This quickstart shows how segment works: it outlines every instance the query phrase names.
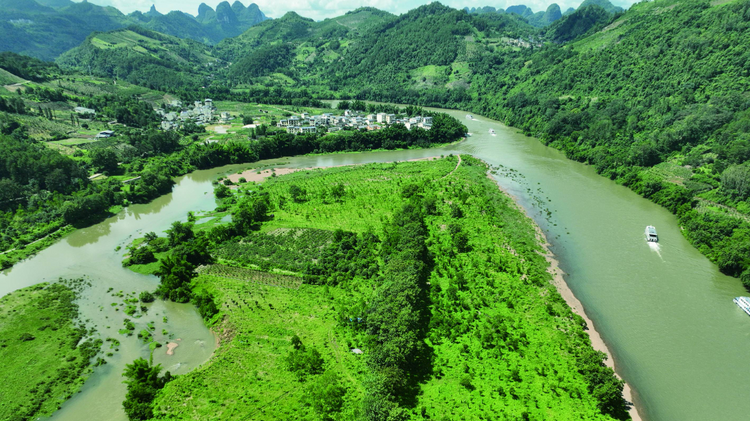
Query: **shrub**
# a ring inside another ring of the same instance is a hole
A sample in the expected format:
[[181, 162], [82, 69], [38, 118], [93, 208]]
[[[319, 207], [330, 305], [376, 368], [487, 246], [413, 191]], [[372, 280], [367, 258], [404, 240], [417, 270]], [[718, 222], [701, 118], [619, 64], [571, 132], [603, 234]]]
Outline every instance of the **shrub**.
[[150, 303], [155, 301], [155, 297], [151, 292], [147, 291], [144, 291], [140, 293], [139, 298], [141, 302], [146, 303]]
[[34, 336], [29, 333], [24, 333], [20, 335], [19, 340], [24, 341], [30, 341], [35, 339], [35, 336]]

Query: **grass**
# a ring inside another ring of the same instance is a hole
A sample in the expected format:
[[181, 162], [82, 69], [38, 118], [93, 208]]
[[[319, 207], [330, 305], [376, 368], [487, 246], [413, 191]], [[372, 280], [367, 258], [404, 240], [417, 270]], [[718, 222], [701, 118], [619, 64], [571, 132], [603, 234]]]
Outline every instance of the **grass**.
[[[220, 312], [209, 322], [222, 340], [213, 358], [200, 368], [169, 383], [155, 401], [156, 419], [319, 419], [307, 397], [332, 372], [346, 391], [340, 411], [331, 415], [336, 420], [359, 419], [370, 369], [367, 363], [370, 340], [353, 318], [371, 301], [381, 279], [355, 277], [336, 286], [299, 284], [304, 266], [318, 258], [295, 239], [323, 248], [327, 242], [317, 242], [310, 233], [341, 229], [358, 233], [372, 232], [384, 239], [383, 229], [407, 201], [402, 195], [405, 185], [422, 185], [422, 196], [435, 196], [436, 209], [424, 218], [430, 236], [425, 240], [433, 260], [428, 289], [431, 300], [429, 330], [425, 342], [432, 354], [430, 374], [418, 384], [414, 402], [406, 405], [406, 418], [486, 419], [489, 413], [498, 419], [611, 419], [600, 413], [587, 379], [582, 375], [590, 364], [602, 371], [602, 378], [615, 379], [592, 349], [582, 325], [550, 282], [533, 223], [486, 177], [487, 166], [466, 155], [459, 166], [455, 156], [437, 160], [403, 163], [365, 165], [299, 172], [269, 179], [258, 185], [240, 187], [238, 195], [257, 190], [269, 195], [274, 217], [263, 223], [261, 231], [222, 247], [249, 246], [245, 252], [220, 254], [220, 263], [201, 269], [193, 288], [213, 293]], [[325, 373], [299, 378], [287, 369], [286, 357], [292, 352], [292, 337], [321, 353]], [[456, 229], [467, 234], [468, 250], [456, 248], [453, 236]], [[292, 184], [307, 191], [303, 201], [292, 202], [289, 191]], [[345, 187], [343, 197], [335, 199], [330, 190], [339, 183]], [[265, 272], [258, 270], [258, 255], [267, 255]], [[299, 271], [296, 277], [274, 273], [285, 268]], [[355, 348], [362, 350], [362, 355], [352, 353]]]
[[0, 386], [0, 419], [11, 420], [23, 420], [51, 414], [68, 398], [80, 388], [89, 372], [90, 360], [101, 346], [101, 342], [84, 341], [85, 346], [80, 343], [86, 332], [75, 325], [79, 310], [74, 303], [76, 284], [44, 283], [13, 292], [0, 299], [0, 354], [3, 364]]
[[69, 225], [65, 225], [60, 221], [49, 223], [47, 230], [40, 230], [38, 226], [34, 232], [37, 237], [32, 237], [24, 239], [27, 243], [1, 253], [0, 254], [0, 268], [10, 267], [17, 262], [23, 260], [32, 256], [51, 245], [61, 238], [75, 230], [73, 226]]
[[[312, 415], [311, 408], [300, 405], [306, 386], [284, 368], [283, 358], [287, 355], [292, 335], [298, 334], [305, 344], [315, 344], [325, 359], [329, 369], [355, 373], [364, 368], [361, 360], [349, 351], [346, 343], [336, 339], [332, 332], [335, 322], [333, 302], [322, 288], [304, 285], [298, 290], [260, 285], [237, 280], [201, 275], [197, 280], [197, 285], [211, 288], [223, 302], [222, 311], [227, 320], [220, 325], [222, 345], [209, 363], [169, 384], [161, 393], [156, 403], [157, 418], [167, 414], [172, 417], [197, 420], [212, 419], [303, 419]], [[362, 394], [356, 382], [350, 381], [350, 394], [354, 396]]]
[[667, 161], [669, 162], [664, 162], [647, 169], [644, 173], [654, 176], [663, 181], [680, 185], [684, 185], [685, 181], [689, 180], [693, 173], [691, 169], [684, 167], [673, 161]]

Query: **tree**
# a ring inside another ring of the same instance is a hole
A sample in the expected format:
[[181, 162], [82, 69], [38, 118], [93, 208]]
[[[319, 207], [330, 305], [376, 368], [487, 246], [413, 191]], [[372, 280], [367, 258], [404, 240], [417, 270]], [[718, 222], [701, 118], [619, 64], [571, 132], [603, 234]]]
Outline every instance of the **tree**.
[[305, 201], [306, 199], [306, 195], [307, 193], [305, 189], [301, 188], [298, 186], [294, 184], [290, 186], [289, 191], [290, 195], [292, 199], [295, 203], [301, 203]]
[[180, 244], [188, 241], [195, 237], [192, 227], [192, 223], [183, 223], [179, 221], [175, 221], [167, 232], [167, 236], [170, 246], [171, 247], [175, 247]]
[[306, 392], [305, 399], [324, 420], [330, 420], [332, 415], [341, 411], [344, 401], [343, 399], [346, 393], [346, 389], [341, 385], [339, 377], [334, 371], [327, 371], [308, 386]]
[[340, 183], [338, 183], [332, 188], [331, 193], [334, 199], [334, 200], [339, 201], [344, 197], [346, 191], [344, 185]]
[[113, 150], [100, 148], [102, 149], [94, 149], [90, 151], [89, 156], [90, 157], [92, 166], [98, 171], [111, 173], [117, 170], [118, 166], [118, 158]]
[[216, 198], [221, 199], [226, 198], [232, 196], [232, 192], [230, 188], [223, 184], [218, 184], [214, 189], [214, 193]]
[[162, 260], [159, 269], [155, 274], [160, 277], [161, 282], [155, 293], [164, 299], [168, 299], [175, 302], [182, 303], [189, 302], [191, 297], [191, 281], [197, 275], [194, 271], [194, 266], [181, 257], [170, 256]]
[[197, 308], [202, 317], [207, 320], [214, 316], [219, 310], [215, 303], [213, 295], [207, 292], [203, 291], [199, 293], [194, 295], [193, 302]]
[[167, 370], [164, 376], [160, 377], [161, 365], [152, 366], [149, 362], [142, 358], [138, 358], [130, 364], [127, 364], [123, 372], [123, 376], [127, 378], [125, 382], [127, 386], [126, 398], [123, 402], [123, 407], [129, 420], [147, 420], [153, 418], [153, 401], [158, 391], [168, 382], [173, 379], [171, 375]]
[[745, 164], [743, 165], [734, 165], [728, 168], [722, 173], [721, 180], [722, 186], [726, 189], [731, 191], [735, 194], [742, 200], [747, 199], [750, 195], [750, 164]]
[[150, 303], [155, 301], [155, 297], [154, 296], [151, 292], [147, 291], [142, 291], [139, 295], [139, 300], [144, 303]]
[[149, 246], [143, 246], [141, 247], [132, 247], [130, 250], [130, 257], [127, 261], [128, 265], [137, 264], [137, 265], [146, 264], [153, 262], [157, 260], [153, 252]]

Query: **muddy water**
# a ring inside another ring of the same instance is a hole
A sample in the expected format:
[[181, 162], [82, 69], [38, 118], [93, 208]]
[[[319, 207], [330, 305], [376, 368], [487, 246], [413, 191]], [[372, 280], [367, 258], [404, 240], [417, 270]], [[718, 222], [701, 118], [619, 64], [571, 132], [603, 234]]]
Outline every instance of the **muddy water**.
[[[89, 228], [78, 230], [32, 258], [0, 274], [0, 295], [44, 281], [56, 280], [60, 277], [87, 277], [92, 283], [79, 301], [82, 319], [88, 319], [100, 334], [102, 339], [113, 338], [120, 341], [120, 346], [109, 346], [114, 342], [105, 342], [104, 353], [112, 352], [112, 356], [102, 355], [109, 363], [96, 369], [79, 393], [62, 405], [52, 418], [56, 420], [76, 420], [88, 419], [111, 420], [126, 420], [121, 404], [126, 393], [121, 374], [125, 364], [139, 357], [149, 358], [149, 347], [135, 336], [128, 337], [119, 333], [125, 318], [130, 318], [136, 325], [135, 334], [146, 328], [150, 321], [155, 326], [154, 339], [166, 346], [154, 350], [154, 361], [175, 374], [185, 373], [207, 360], [215, 348], [215, 337], [204, 325], [200, 316], [192, 305], [158, 302], [150, 304], [146, 316], [135, 318], [124, 315], [123, 297], [112, 296], [120, 292], [124, 294], [156, 289], [157, 277], [136, 274], [121, 267], [126, 244], [143, 233], [151, 231], [160, 232], [168, 228], [173, 220], [187, 220], [187, 210], [209, 210], [216, 206], [209, 180], [215, 177], [212, 172], [202, 172], [180, 178], [174, 192], [145, 205], [134, 205], [117, 215]], [[169, 341], [179, 344], [172, 356], [165, 355]]]
[[[670, 420], [745, 419], [750, 411], [747, 381], [750, 375], [750, 319], [730, 301], [745, 292], [738, 281], [724, 276], [682, 237], [676, 219], [666, 211], [609, 180], [598, 176], [592, 168], [566, 159], [562, 154], [493, 121], [481, 118], [468, 120], [465, 112], [448, 111], [466, 124], [473, 136], [459, 144], [436, 149], [310, 156], [267, 161], [260, 164], [299, 168], [407, 160], [452, 153], [470, 153], [500, 168], [495, 178], [521, 203], [547, 233], [569, 284], [613, 352], [618, 371], [633, 388], [640, 412], [647, 420]], [[119, 215], [93, 227], [76, 232], [0, 277], [0, 294], [56, 277], [88, 275], [95, 284], [82, 304], [82, 313], [96, 324], [103, 335], [119, 338], [123, 344], [107, 366], [97, 369], [80, 394], [72, 399], [52, 418], [124, 420], [120, 403], [124, 396], [121, 374], [123, 365], [138, 356], [148, 356], [148, 350], [132, 338], [125, 340], [117, 334], [123, 315], [108, 304], [118, 301], [106, 292], [110, 287], [128, 292], [155, 288], [157, 278], [130, 273], [119, 266], [123, 252], [113, 250], [145, 232], [165, 230], [173, 220], [185, 220], [187, 211], [209, 210], [215, 206], [210, 181], [220, 175], [250, 168], [247, 164], [197, 172], [178, 179], [174, 192], [147, 205], [132, 206]], [[161, 333], [163, 314], [170, 320], [164, 327], [182, 341], [172, 357], [166, 355], [166, 347], [157, 350], [155, 360], [177, 373], [188, 371], [206, 359], [214, 348], [213, 338], [191, 306], [155, 303], [146, 316], [138, 320], [138, 330], [152, 319]], [[644, 226], [655, 225], [661, 238], [658, 248], [644, 242]]]
[[[635, 402], [642, 417], [647, 420], [703, 420], [746, 419], [750, 411], [750, 385], [750, 318], [732, 303], [732, 297], [747, 294], [738, 280], [725, 276], [683, 238], [675, 217], [666, 210], [640, 197], [628, 189], [597, 175], [593, 168], [567, 159], [560, 153], [495, 121], [482, 118], [468, 119], [465, 112], [446, 111], [465, 122], [472, 135], [464, 143], [436, 149], [301, 157], [285, 159], [283, 166], [299, 168], [414, 159], [452, 153], [470, 153], [497, 167], [502, 166], [495, 176], [501, 186], [511, 193], [544, 230], [567, 276], [566, 281], [581, 302], [613, 354], [617, 370], [633, 389]], [[643, 237], [646, 225], [655, 225], [662, 241], [657, 245], [649, 245]]]

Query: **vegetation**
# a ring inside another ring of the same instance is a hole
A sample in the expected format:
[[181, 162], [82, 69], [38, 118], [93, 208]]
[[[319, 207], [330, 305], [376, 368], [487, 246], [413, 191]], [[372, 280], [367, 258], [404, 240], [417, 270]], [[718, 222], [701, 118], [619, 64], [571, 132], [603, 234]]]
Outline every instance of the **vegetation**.
[[[610, 177], [677, 214], [687, 238], [716, 263], [725, 274], [750, 279], [749, 206], [743, 188], [748, 151], [746, 91], [748, 81], [743, 50], [732, 46], [747, 45], [747, 0], [712, 5], [702, 0], [680, 1], [662, 0], [634, 5], [626, 13], [605, 2], [583, 2], [582, 7], [540, 30], [523, 23], [516, 14], [526, 15], [525, 9], [509, 8], [508, 13], [464, 13], [435, 3], [415, 9], [399, 17], [361, 15], [371, 23], [364, 29], [327, 32], [327, 27], [292, 14], [257, 26], [234, 40], [226, 40], [217, 47], [216, 55], [235, 64], [212, 83], [214, 91], [239, 98], [247, 92], [276, 92], [301, 104], [300, 97], [371, 100], [466, 109], [501, 120], [565, 152], [570, 158], [591, 164], [604, 176]], [[291, 51], [282, 61], [268, 62], [271, 68], [247, 66], [240, 60], [271, 51]]]
[[[317, 417], [327, 419], [403, 419], [445, 416], [478, 419], [491, 410], [508, 418], [627, 419], [620, 382], [602, 362], [603, 355], [592, 350], [582, 319], [574, 315], [551, 284], [533, 225], [486, 176], [487, 165], [471, 157], [451, 157], [429, 161], [311, 170], [268, 179], [262, 185], [244, 184], [234, 192], [233, 223], [194, 225], [195, 236], [208, 235], [210, 252], [223, 264], [207, 266], [189, 281], [192, 289], [212, 296], [217, 312], [209, 321], [220, 333], [222, 344], [208, 364], [167, 384], [156, 395], [153, 406], [154, 418], [231, 419], [240, 414], [258, 419]], [[237, 213], [261, 201], [273, 215], [254, 219], [246, 225]], [[254, 243], [259, 251], [249, 257], [237, 248]], [[304, 200], [292, 200], [290, 196], [297, 189], [305, 191]], [[284, 279], [305, 279], [291, 289]]]
[[[0, 267], [5, 268], [45, 247], [77, 227], [86, 226], [132, 203], [145, 203], [172, 190], [172, 178], [195, 170], [297, 154], [419, 147], [456, 141], [467, 131], [459, 121], [441, 114], [434, 115], [435, 127], [432, 131], [417, 130], [410, 133], [401, 126], [395, 126], [380, 133], [350, 131], [327, 135], [292, 136], [270, 125], [287, 111], [271, 107], [275, 114], [258, 116], [263, 123], [258, 128], [224, 136], [221, 142], [205, 143], [211, 136], [201, 125], [179, 132], [164, 132], [155, 128], [160, 119], [154, 107], [169, 110], [170, 95], [124, 83], [114, 85], [88, 77], [65, 75], [53, 82], [35, 83], [27, 82], [9, 97], [0, 98], [0, 123], [0, 232]], [[35, 60], [7, 54], [8, 69], [16, 69], [10, 64], [31, 63], [28, 70], [51, 75], [56, 65], [43, 66]], [[129, 264], [143, 264], [155, 261], [153, 249], [132, 249]], [[116, 136], [108, 139], [93, 138], [99, 130], [116, 128]], [[254, 93], [232, 94], [226, 92], [226, 97], [256, 95], [262, 96], [280, 94], [262, 90]], [[413, 107], [402, 109], [391, 107], [388, 111], [408, 115], [422, 111]], [[81, 116], [73, 110], [77, 106], [92, 108], [97, 114]], [[279, 102], [298, 102], [292, 98], [276, 98]]]
[[150, 362], [140, 358], [127, 365], [122, 375], [128, 379], [124, 382], [127, 384], [127, 394], [123, 406], [129, 420], [150, 420], [153, 416], [152, 402], [158, 391], [163, 388], [166, 383], [173, 379], [171, 375], [168, 371], [163, 376], [159, 376], [161, 369], [160, 365], [152, 366]]
[[572, 159], [590, 163], [602, 174], [618, 181], [676, 214], [687, 238], [729, 275], [750, 279], [750, 227], [747, 216], [750, 209], [742, 192], [743, 165], [747, 160], [747, 98], [737, 93], [748, 83], [748, 76], [739, 51], [728, 46], [745, 44], [750, 33], [744, 19], [750, 3], [742, 0], [715, 7], [700, 1], [672, 2], [639, 3], [600, 32], [562, 48], [550, 46], [538, 51], [506, 56], [502, 64], [491, 68], [478, 94], [486, 99], [473, 107], [541, 138], [545, 143], [562, 150]]
[[102, 341], [93, 337], [93, 330], [88, 330], [78, 320], [78, 307], [74, 302], [85, 280], [61, 280], [55, 283], [44, 283], [18, 290], [0, 298], [0, 356], [4, 364], [0, 385], [0, 394], [3, 398], [0, 407], [0, 418], [10, 420], [32, 420], [51, 414], [68, 398], [78, 391], [90, 371], [91, 364], [101, 348]]
[[250, 27], [267, 19], [254, 3], [247, 8], [238, 1], [231, 8], [227, 2], [220, 4], [215, 11], [206, 5], [202, 5], [198, 17], [178, 11], [174, 11], [164, 15], [153, 9], [148, 13], [136, 12], [126, 15], [112, 6], [104, 7], [88, 2], [61, 1], [48, 7], [41, 5], [48, 0], [32, 1], [2, 0], [0, 4], [0, 51], [10, 51], [48, 60], [52, 60], [64, 52], [77, 46], [93, 32], [114, 30], [136, 25], [174, 36], [214, 44], [227, 37], [237, 36]]

